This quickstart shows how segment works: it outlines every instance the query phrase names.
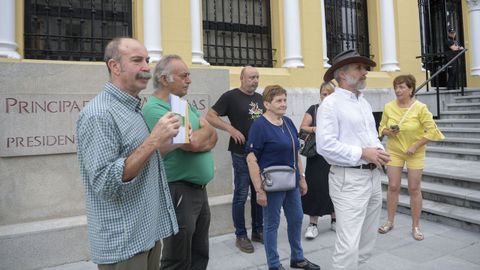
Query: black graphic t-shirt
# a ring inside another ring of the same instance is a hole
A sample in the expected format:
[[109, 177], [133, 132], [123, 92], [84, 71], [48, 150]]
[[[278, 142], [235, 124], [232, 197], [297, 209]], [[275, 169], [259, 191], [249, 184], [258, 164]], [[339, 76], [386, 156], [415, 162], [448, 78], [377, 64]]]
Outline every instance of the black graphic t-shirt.
[[[240, 89], [236, 88], [224, 93], [212, 107], [220, 116], [227, 116], [232, 126], [241, 132], [245, 137], [247, 141], [248, 137], [248, 134], [250, 127], [254, 120], [261, 116], [265, 110], [263, 102], [262, 96], [256, 92], [252, 95], [244, 94]], [[241, 154], [245, 154], [244, 145], [236, 144], [231, 136], [230, 139], [228, 150], [234, 153]]]

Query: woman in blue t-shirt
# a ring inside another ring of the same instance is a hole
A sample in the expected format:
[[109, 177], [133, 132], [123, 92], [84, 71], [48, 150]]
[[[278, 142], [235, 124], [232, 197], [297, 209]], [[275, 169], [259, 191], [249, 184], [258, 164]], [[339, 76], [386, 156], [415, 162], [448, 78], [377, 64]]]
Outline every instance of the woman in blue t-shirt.
[[[280, 219], [280, 212], [282, 205], [283, 207], [288, 227], [287, 231], [291, 250], [290, 266], [294, 268], [311, 269], [320, 269], [320, 267], [304, 258], [301, 243], [301, 233], [303, 214], [300, 196], [307, 193], [307, 186], [298, 153], [299, 145], [296, 128], [290, 118], [284, 116], [287, 108], [287, 91], [277, 84], [266, 87], [263, 93], [263, 99], [266, 112], [253, 123], [249, 131], [248, 139], [246, 144], [247, 162], [251, 179], [254, 185], [257, 194], [257, 203], [263, 207], [264, 231], [264, 243], [269, 269], [284, 269], [280, 263], [277, 247], [277, 237]], [[292, 191], [264, 192], [260, 173], [264, 168], [276, 165], [286, 165], [296, 169], [297, 185]]]

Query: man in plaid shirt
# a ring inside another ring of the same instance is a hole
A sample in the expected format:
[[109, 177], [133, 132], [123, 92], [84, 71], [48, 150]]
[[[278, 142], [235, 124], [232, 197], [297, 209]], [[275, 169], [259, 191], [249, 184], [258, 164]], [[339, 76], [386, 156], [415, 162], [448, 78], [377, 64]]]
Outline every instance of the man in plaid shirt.
[[166, 113], [150, 131], [145, 122], [140, 107], [141, 101], [138, 95], [146, 86], [151, 77], [147, 50], [139, 41], [129, 38], [116, 38], [109, 43], [105, 50], [105, 59], [110, 75], [110, 81], [106, 83], [102, 92], [90, 101], [80, 114], [77, 124], [77, 133], [78, 141], [77, 150], [81, 175], [84, 182], [89, 241], [92, 261], [97, 264], [99, 269], [159, 269], [159, 259], [161, 248], [160, 240], [178, 232], [178, 226], [167, 183], [162, 160], [158, 149], [170, 143], [173, 136], [177, 135], [180, 121], [173, 113]]

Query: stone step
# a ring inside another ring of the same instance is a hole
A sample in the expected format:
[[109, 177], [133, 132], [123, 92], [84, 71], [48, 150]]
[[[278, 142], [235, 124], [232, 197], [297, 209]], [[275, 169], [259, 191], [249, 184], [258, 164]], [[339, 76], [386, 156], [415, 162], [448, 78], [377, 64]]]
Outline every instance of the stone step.
[[427, 149], [426, 156], [432, 157], [436, 157], [452, 159], [460, 159], [465, 160], [480, 161], [480, 149], [470, 149], [451, 147], [442, 147], [428, 146]]
[[3, 269], [35, 269], [83, 260], [89, 259], [89, 255], [87, 238], [86, 217], [83, 216], [72, 217], [35, 222], [18, 224], [0, 226], [0, 259]]
[[475, 190], [480, 190], [480, 174], [477, 168], [480, 168], [480, 161], [460, 160], [456, 160], [432, 157], [426, 157], [425, 162], [425, 167], [423, 170], [423, 174], [422, 181], [443, 184]]
[[[448, 204], [458, 206], [474, 209], [480, 209], [480, 190], [472, 190], [468, 188], [458, 187], [439, 183], [425, 182], [421, 182], [421, 189], [423, 198], [429, 200]], [[408, 195], [408, 180], [405, 178], [401, 178], [401, 194]], [[388, 186], [388, 181], [385, 177], [382, 181], [383, 190], [386, 190]]]
[[[30, 270], [55, 266], [62, 264], [80, 261], [89, 260], [89, 249], [87, 237], [86, 216], [78, 216], [68, 218], [54, 219], [36, 222], [0, 226], [0, 269], [17, 269]], [[211, 213], [210, 236], [213, 236], [233, 232], [233, 224], [231, 216], [231, 210], [232, 194], [228, 195], [209, 197], [209, 201]], [[248, 214], [246, 216], [246, 224], [251, 224]], [[250, 203], [247, 201], [246, 206], [248, 213]]]
[[471, 110], [467, 111], [441, 111], [440, 114], [440, 119], [480, 119], [480, 110], [476, 111], [474, 110]]
[[465, 93], [468, 94], [480, 94], [480, 88], [476, 87], [465, 87], [464, 90], [465, 88]]
[[[436, 202], [425, 199], [423, 201], [421, 218], [427, 220], [445, 224], [476, 232], [480, 232], [480, 210], [446, 204], [447, 203]], [[409, 196], [400, 193], [397, 211], [406, 214], [410, 214], [410, 200]], [[385, 205], [387, 196], [386, 192], [383, 192], [383, 200]]]
[[[464, 88], [464, 95], [467, 96], [473, 96], [480, 95], [480, 88], [475, 88], [468, 87]], [[461, 94], [461, 89], [458, 89], [458, 93]]]
[[443, 147], [452, 147], [459, 148], [476, 149], [480, 149], [480, 139], [478, 138], [472, 138], [452, 137], [446, 137], [444, 140], [440, 141], [435, 141], [429, 142], [428, 146]]
[[480, 138], [480, 128], [474, 128], [454, 127], [442, 127], [440, 129], [445, 136], [446, 137], [452, 137], [471, 138]]
[[461, 96], [455, 97], [453, 98], [455, 102], [462, 103], [471, 103], [480, 102], [480, 95], [464, 95], [466, 96]]
[[446, 104], [446, 109], [449, 111], [463, 111], [476, 110], [480, 110], [480, 102], [469, 102], [467, 103], [452, 103]]
[[438, 127], [455, 127], [460, 128], [458, 127], [475, 128], [480, 128], [480, 119], [439, 119], [435, 121]]

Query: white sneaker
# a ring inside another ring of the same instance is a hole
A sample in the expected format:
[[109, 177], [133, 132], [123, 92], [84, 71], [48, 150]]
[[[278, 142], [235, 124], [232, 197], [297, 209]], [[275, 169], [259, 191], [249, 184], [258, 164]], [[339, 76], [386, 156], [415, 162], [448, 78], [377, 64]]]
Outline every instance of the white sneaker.
[[308, 239], [313, 239], [317, 237], [318, 235], [318, 230], [317, 226], [310, 224], [307, 228], [305, 234], [305, 238]]
[[336, 232], [336, 222], [334, 221], [332, 222], [331, 223], [331, 230], [335, 232]]

